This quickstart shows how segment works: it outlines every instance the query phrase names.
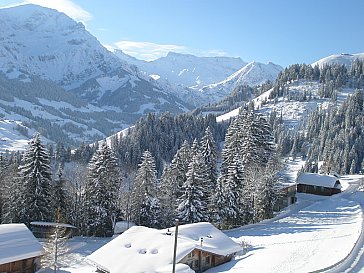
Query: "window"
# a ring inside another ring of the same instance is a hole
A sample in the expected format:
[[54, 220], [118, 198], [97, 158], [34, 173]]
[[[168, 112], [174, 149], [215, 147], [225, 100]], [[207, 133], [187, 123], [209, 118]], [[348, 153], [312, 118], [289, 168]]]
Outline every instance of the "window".
[[192, 267], [197, 268], [199, 267], [199, 261], [197, 260], [194, 261], [194, 266]]
[[207, 256], [205, 259], [205, 265], [210, 265], [210, 259], [211, 261], [210, 256]]
[[188, 256], [190, 258], [194, 257], [194, 251], [193, 251], [189, 253]]

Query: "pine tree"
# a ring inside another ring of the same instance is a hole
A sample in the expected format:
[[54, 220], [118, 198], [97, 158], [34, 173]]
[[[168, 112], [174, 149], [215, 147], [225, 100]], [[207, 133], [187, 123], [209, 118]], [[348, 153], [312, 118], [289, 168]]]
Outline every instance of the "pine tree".
[[273, 208], [276, 201], [278, 197], [278, 186], [280, 179], [278, 175], [277, 167], [275, 163], [271, 162], [266, 168], [264, 173], [259, 175], [257, 179], [257, 185], [254, 196], [254, 222], [258, 222], [263, 220], [273, 218]]
[[223, 177], [221, 175], [218, 180], [217, 178], [216, 186], [212, 194], [211, 198], [210, 215], [210, 219], [214, 224], [220, 228], [223, 228], [225, 214], [222, 208], [226, 208], [226, 203], [225, 196], [223, 193], [223, 185], [226, 184], [222, 182]]
[[203, 165], [202, 157], [197, 153], [192, 159], [192, 160], [188, 167], [188, 171], [186, 175], [186, 180], [182, 187], [183, 191], [182, 195], [178, 201], [179, 204], [177, 210], [179, 219], [184, 223], [193, 223], [202, 221], [206, 221], [208, 219], [207, 208], [207, 204], [204, 197], [204, 177], [203, 168], [201, 168], [201, 162]]
[[1, 223], [13, 223], [20, 222], [20, 213], [23, 206], [21, 192], [22, 182], [18, 175], [18, 168], [19, 166], [17, 162], [13, 162], [13, 163], [6, 167], [6, 172], [2, 178], [4, 194], [4, 197], [2, 205], [3, 216], [2, 217]]
[[186, 180], [186, 175], [188, 170], [188, 166], [191, 160], [191, 150], [187, 141], [184, 141], [181, 147], [177, 152], [173, 158], [171, 164], [170, 169], [170, 173], [171, 183], [177, 186], [176, 197], [177, 198], [178, 198], [183, 194], [182, 187], [184, 183]]
[[49, 157], [45, 147], [41, 142], [40, 135], [36, 133], [30, 142], [24, 155], [22, 164], [19, 167], [19, 174], [22, 181], [22, 185], [20, 191], [20, 195], [22, 199], [23, 207], [21, 213], [21, 221], [28, 224], [32, 221], [51, 221], [54, 212], [52, 207], [51, 196], [52, 192], [51, 181], [51, 175], [49, 163]]
[[70, 198], [66, 185], [66, 181], [63, 174], [63, 168], [61, 163], [60, 162], [58, 169], [57, 175], [57, 179], [54, 182], [54, 191], [52, 201], [53, 199], [54, 208], [57, 209], [67, 223], [68, 220], [68, 216], [70, 209], [69, 204], [70, 206]]
[[161, 227], [169, 227], [173, 225], [176, 218], [177, 196], [177, 186], [178, 185], [174, 184], [175, 180], [171, 179], [171, 172], [169, 166], [165, 166], [160, 181], [159, 193], [159, 197], [161, 205]]
[[6, 199], [6, 191], [5, 193], [6, 185], [4, 179], [6, 177], [7, 169], [8, 165], [4, 158], [2, 154], [0, 154], [0, 224], [1, 222], [4, 214], [3, 209], [3, 205]]
[[87, 209], [87, 233], [91, 236], [112, 236], [115, 220], [118, 216], [118, 200], [120, 185], [120, 173], [116, 158], [111, 149], [107, 146], [106, 142], [103, 142], [92, 158], [88, 166], [89, 172], [88, 180], [85, 191], [85, 206]]
[[161, 226], [160, 225], [161, 209], [159, 199], [155, 197], [153, 197], [147, 193], [144, 193], [144, 197], [141, 204], [140, 215], [140, 225], [156, 228]]
[[208, 126], [201, 141], [201, 146], [200, 150], [204, 161], [204, 165], [206, 177], [205, 180], [204, 185], [206, 201], [211, 212], [213, 204], [211, 198], [216, 186], [217, 180], [217, 154], [216, 145], [212, 134]]
[[219, 197], [226, 206], [221, 209], [220, 216], [223, 220], [224, 226], [236, 226], [240, 224], [247, 224], [253, 221], [254, 199], [258, 178], [264, 171], [269, 161], [275, 153], [272, 132], [269, 124], [263, 117], [252, 112], [243, 110], [239, 114], [237, 118], [232, 122], [227, 131], [224, 148], [222, 152], [222, 165], [219, 180], [221, 187], [222, 193]]
[[137, 171], [132, 192], [131, 199], [131, 208], [132, 220], [139, 225], [143, 225], [150, 226], [156, 225], [155, 220], [156, 222], [155, 216], [159, 212], [148, 213], [153, 210], [157, 211], [156, 204], [159, 204], [159, 200], [157, 201], [156, 195], [157, 179], [156, 172], [155, 163], [154, 159], [152, 155], [149, 151], [145, 151], [142, 156], [142, 160]]

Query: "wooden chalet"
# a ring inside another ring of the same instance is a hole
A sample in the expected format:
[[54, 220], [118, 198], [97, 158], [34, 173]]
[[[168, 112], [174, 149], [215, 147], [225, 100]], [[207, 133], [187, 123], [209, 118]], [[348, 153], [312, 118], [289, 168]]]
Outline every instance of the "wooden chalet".
[[341, 184], [337, 176], [331, 175], [326, 175], [314, 173], [302, 173], [297, 179], [297, 192], [328, 196], [342, 192], [341, 191]]
[[[151, 272], [172, 272], [173, 250], [174, 245], [175, 227], [163, 230], [159, 230], [140, 226], [133, 226], [107, 244], [102, 247], [87, 257], [102, 272], [126, 272], [130, 273]], [[182, 273], [202, 272], [208, 269], [226, 262], [230, 261], [235, 254], [241, 250], [241, 246], [235, 242], [211, 224], [206, 222], [188, 224], [179, 226], [177, 243], [176, 268], [176, 273]]]
[[295, 203], [297, 200], [296, 193], [297, 191], [296, 184], [292, 185], [287, 185], [282, 187], [279, 191], [279, 197], [277, 201], [275, 202], [274, 207], [274, 211], [280, 211], [290, 205]]
[[15, 273], [33, 273], [38, 270], [40, 257], [44, 251], [42, 246], [27, 227], [23, 224], [2, 224], [0, 227], [0, 272]]

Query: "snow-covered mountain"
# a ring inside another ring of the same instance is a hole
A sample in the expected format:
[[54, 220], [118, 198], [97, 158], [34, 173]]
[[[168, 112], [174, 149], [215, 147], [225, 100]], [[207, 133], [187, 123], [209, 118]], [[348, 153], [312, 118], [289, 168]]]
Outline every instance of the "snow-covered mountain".
[[125, 62], [136, 65], [140, 70], [145, 72], [150, 75], [155, 79], [166, 79], [173, 84], [197, 89], [205, 85], [215, 83], [223, 80], [242, 67], [247, 64], [239, 58], [227, 57], [198, 57], [193, 55], [170, 52], [166, 57], [162, 57], [150, 62], [139, 60], [128, 55], [119, 50], [114, 50], [115, 55]]
[[333, 64], [333, 63], [337, 64], [341, 64], [345, 65], [349, 68], [350, 68], [354, 60], [357, 59], [364, 60], [364, 53], [350, 54], [343, 53], [341, 54], [337, 54], [331, 55], [327, 57], [321, 59], [313, 63], [312, 66], [319, 65], [317, 66], [321, 67], [328, 64]]
[[205, 86], [200, 89], [201, 95], [213, 102], [220, 100], [229, 95], [234, 88], [238, 86], [245, 85], [254, 86], [262, 84], [269, 80], [269, 81], [273, 82], [277, 77], [279, 73], [283, 68], [281, 66], [271, 63], [265, 64], [257, 62], [251, 62], [239, 70], [234, 73], [223, 81]]
[[[1, 88], [0, 111], [5, 113], [3, 117], [14, 122], [19, 121], [26, 123], [29, 128], [39, 129], [41, 123], [48, 118], [52, 120], [65, 120], [72, 119], [71, 125], [58, 124], [69, 138], [76, 140], [85, 140], [92, 139], [98, 136], [102, 137], [131, 125], [142, 115], [148, 112], [158, 112], [167, 111], [175, 113], [191, 110], [192, 107], [170, 92], [163, 89], [163, 85], [158, 84], [152, 79], [139, 72], [135, 67], [122, 61], [112, 53], [102, 46], [96, 38], [86, 31], [83, 25], [74, 21], [66, 15], [55, 10], [34, 5], [24, 5], [0, 10], [0, 62], [1, 84], [5, 87]], [[29, 92], [33, 92], [34, 87], [43, 91], [27, 96], [20, 91], [22, 85]], [[12, 102], [16, 101], [15, 105], [10, 109], [8, 103], [2, 103], [4, 98]], [[41, 121], [35, 110], [47, 112]], [[62, 103], [67, 94], [72, 97], [64, 106]], [[62, 94], [59, 100], [54, 99], [57, 93]], [[82, 106], [90, 110], [82, 111]], [[17, 91], [13, 92], [14, 87]]]
[[82, 23], [77, 23], [63, 13], [54, 10], [33, 5], [23, 5], [12, 8], [0, 9], [0, 35], [1, 39], [0, 48], [0, 69], [8, 74], [19, 72], [24, 72], [37, 75], [53, 81], [63, 86], [68, 89], [78, 85], [84, 81], [101, 73], [108, 72], [120, 66], [120, 63], [117, 58], [102, 47], [96, 38], [86, 31]]
[[150, 62], [139, 60], [126, 54], [120, 50], [113, 50], [114, 54], [127, 63], [135, 65], [138, 69], [154, 79], [158, 84], [171, 91], [183, 100], [195, 106], [201, 106], [201, 105], [219, 101], [232, 92], [235, 87], [241, 85], [248, 85], [252, 86], [259, 85], [267, 81], [274, 81], [283, 67], [272, 63], [265, 64], [257, 62], [246, 63], [239, 58], [223, 57], [198, 57], [191, 55], [170, 52], [167, 56]]

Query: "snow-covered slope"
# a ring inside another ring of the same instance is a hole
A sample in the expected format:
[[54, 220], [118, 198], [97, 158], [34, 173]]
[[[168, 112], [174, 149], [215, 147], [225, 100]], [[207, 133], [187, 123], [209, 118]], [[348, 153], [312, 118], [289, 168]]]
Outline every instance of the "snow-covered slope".
[[97, 39], [87, 32], [82, 23], [77, 23], [64, 14], [54, 10], [33, 5], [23, 5], [12, 8], [0, 9], [0, 35], [1, 39], [0, 48], [0, 69], [7, 73], [14, 71], [22, 71], [40, 76], [54, 81], [67, 88], [78, 85], [87, 79], [120, 66], [117, 58], [100, 45]]
[[[66, 15], [55, 10], [34, 5], [24, 5], [10, 8], [0, 9], [0, 74], [0, 111], [5, 119], [10, 120], [15, 123], [19, 121], [27, 124], [28, 129], [40, 127], [40, 123], [60, 120], [64, 123], [53, 122], [62, 129], [64, 134], [75, 141], [94, 139], [97, 135], [103, 137], [127, 127], [134, 123], [139, 117], [148, 112], [158, 112], [167, 111], [175, 113], [191, 110], [191, 106], [180, 99], [162, 85], [157, 83], [152, 79], [139, 72], [136, 68], [122, 61], [101, 45], [97, 39], [85, 30], [83, 25], [74, 21]], [[21, 89], [27, 90], [28, 96]], [[60, 102], [66, 102], [65, 106]]]
[[[363, 192], [356, 192], [349, 188], [347, 192], [331, 197], [321, 197], [308, 194], [298, 194], [298, 203], [292, 206], [282, 215], [274, 219], [226, 232], [226, 234], [240, 243], [244, 242], [247, 246], [246, 251], [230, 262], [207, 271], [208, 273], [237, 272], [278, 272], [282, 273], [295, 272], [360, 272], [342, 269], [337, 271], [329, 270], [348, 259], [354, 251], [356, 243], [363, 247], [362, 235], [363, 213], [361, 204], [353, 199], [358, 194], [363, 199]], [[352, 183], [358, 183], [357, 179], [349, 177], [344, 177]]]
[[[301, 80], [299, 81], [295, 81], [287, 85], [286, 87], [291, 94], [311, 94], [312, 98], [306, 101], [302, 101], [290, 100], [286, 98], [280, 97], [276, 99], [271, 99], [269, 98], [272, 88], [252, 100], [256, 109], [261, 113], [265, 115], [269, 115], [273, 111], [282, 115], [283, 121], [287, 128], [295, 130], [303, 123], [311, 112], [319, 107], [326, 108], [335, 105], [330, 99], [320, 99], [318, 93], [320, 85], [318, 82], [312, 81]], [[340, 104], [351, 94], [355, 92], [355, 89], [345, 88], [339, 90], [337, 96], [337, 103]], [[217, 117], [217, 121], [220, 122], [234, 117], [238, 115], [240, 107]]]
[[220, 100], [232, 92], [233, 89], [238, 86], [245, 85], [254, 86], [262, 84], [268, 80], [272, 82], [276, 79], [279, 73], [283, 69], [281, 66], [271, 63], [265, 64], [257, 62], [251, 62], [242, 68], [231, 75], [226, 79], [222, 81], [217, 83], [211, 84], [200, 89], [201, 94], [212, 101], [211, 102]]
[[[340, 177], [340, 180], [345, 189], [344, 193], [330, 197], [299, 194], [297, 203], [289, 207], [276, 217], [259, 223], [246, 226], [225, 232], [232, 239], [243, 246], [243, 251], [239, 253], [230, 262], [205, 271], [209, 273], [238, 272], [262, 272], [273, 273], [304, 272], [362, 272], [364, 263], [364, 244], [362, 228], [363, 220], [364, 193], [360, 191], [355, 191], [356, 185], [360, 183], [361, 175]], [[68, 264], [61, 268], [61, 270], [74, 273], [92, 272], [96, 269], [86, 257], [109, 242], [111, 238], [98, 238], [74, 237], [69, 240], [70, 252], [73, 258]], [[53, 271], [47, 267], [43, 272], [48, 273]]]
[[140, 70], [145, 72], [155, 78], [168, 79], [168, 81], [176, 85], [180, 85], [184, 87], [190, 87], [199, 88], [205, 85], [221, 81], [242, 67], [247, 64], [239, 58], [227, 57], [198, 57], [193, 55], [170, 52], [166, 57], [162, 57], [153, 61], [147, 62], [136, 59], [126, 54], [119, 50], [115, 50], [114, 52], [116, 56], [128, 63], [136, 65]]
[[[91, 92], [92, 104], [102, 99], [105, 94], [117, 90], [126, 89], [136, 91], [157, 89], [161, 92], [160, 86], [156, 86], [133, 67], [123, 62], [99, 43], [97, 39], [85, 30], [83, 25], [74, 21], [64, 14], [54, 10], [34, 5], [23, 5], [11, 8], [0, 9], [0, 36], [2, 40], [0, 44], [0, 69], [10, 77], [17, 77], [22, 73], [34, 74], [45, 79], [51, 80], [68, 90], [77, 89], [77, 93], [88, 98]], [[121, 101], [120, 109], [124, 107]], [[89, 81], [93, 82], [91, 87]]]
[[351, 66], [352, 62], [356, 59], [364, 60], [364, 53], [353, 54], [349, 54], [341, 53], [343, 54], [339, 54], [331, 55], [327, 57], [321, 59], [313, 63], [312, 66], [319, 65], [317, 66], [321, 67], [328, 64], [333, 64], [333, 63], [337, 64], [341, 64], [346, 65], [349, 69]]

